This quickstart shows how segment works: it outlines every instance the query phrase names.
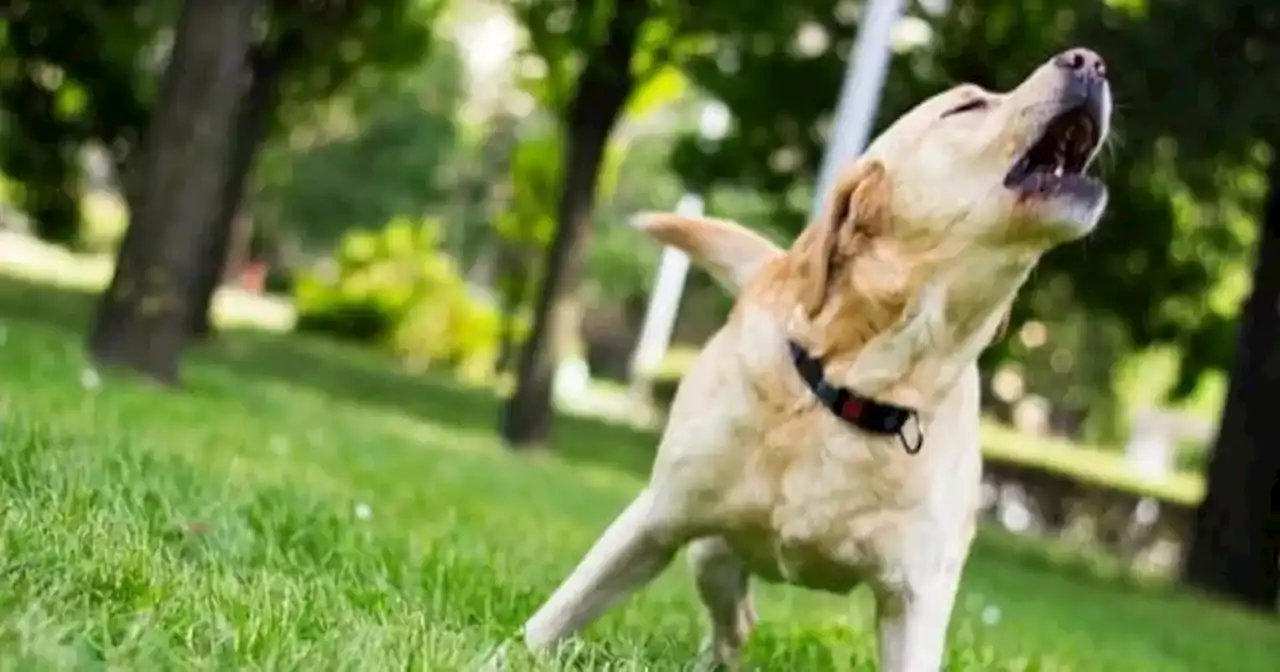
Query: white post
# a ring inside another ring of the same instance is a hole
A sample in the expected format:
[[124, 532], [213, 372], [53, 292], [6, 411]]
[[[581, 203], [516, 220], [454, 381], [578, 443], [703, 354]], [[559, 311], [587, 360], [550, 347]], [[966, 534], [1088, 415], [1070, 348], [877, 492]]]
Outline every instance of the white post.
[[[682, 251], [669, 247], [664, 247], [642, 329], [631, 361], [631, 374], [633, 382], [642, 386], [649, 382], [667, 352], [689, 268], [689, 259]], [[712, 141], [722, 138], [727, 131], [730, 120], [728, 109], [716, 100], [703, 107], [699, 122], [699, 136]], [[676, 213], [696, 217], [704, 214], [704, 203], [700, 194], [686, 193], [676, 205]]]
[[853, 51], [848, 60], [845, 78], [831, 127], [831, 136], [815, 186], [810, 222], [816, 220], [824, 206], [826, 197], [843, 165], [862, 152], [869, 138], [891, 56], [891, 31], [903, 11], [903, 0], [867, 0]]

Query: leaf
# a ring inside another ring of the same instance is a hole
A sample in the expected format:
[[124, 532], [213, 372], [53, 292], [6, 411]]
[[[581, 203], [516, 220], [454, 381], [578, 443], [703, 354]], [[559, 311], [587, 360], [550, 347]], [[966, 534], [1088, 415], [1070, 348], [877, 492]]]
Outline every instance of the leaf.
[[689, 91], [689, 81], [681, 69], [672, 65], [668, 65], [659, 69], [655, 74], [639, 84], [628, 101], [624, 114], [628, 118], [642, 117], [654, 112], [681, 99]]

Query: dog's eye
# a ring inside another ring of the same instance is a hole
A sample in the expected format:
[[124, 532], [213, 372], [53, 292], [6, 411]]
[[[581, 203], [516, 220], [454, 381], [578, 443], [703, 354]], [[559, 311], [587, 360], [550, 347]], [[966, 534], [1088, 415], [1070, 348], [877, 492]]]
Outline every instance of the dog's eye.
[[988, 104], [987, 100], [982, 98], [974, 98], [963, 103], [949, 110], [943, 114], [943, 118], [954, 115], [986, 108]]

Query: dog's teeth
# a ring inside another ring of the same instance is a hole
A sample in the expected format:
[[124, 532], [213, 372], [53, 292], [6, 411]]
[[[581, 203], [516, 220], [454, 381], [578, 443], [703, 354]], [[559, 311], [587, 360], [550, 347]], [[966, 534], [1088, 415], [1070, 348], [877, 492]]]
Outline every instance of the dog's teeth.
[[1064, 173], [1065, 169], [1062, 164], [1058, 164], [1054, 170], [1053, 175], [1056, 177], [1062, 177]]

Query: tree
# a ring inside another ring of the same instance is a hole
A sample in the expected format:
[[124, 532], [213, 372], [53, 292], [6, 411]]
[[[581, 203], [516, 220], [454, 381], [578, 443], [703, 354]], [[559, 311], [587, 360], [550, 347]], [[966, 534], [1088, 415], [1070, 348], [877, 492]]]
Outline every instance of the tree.
[[332, 96], [359, 72], [370, 77], [375, 70], [397, 71], [422, 61], [431, 41], [431, 27], [442, 4], [434, 1], [382, 0], [375, 2], [298, 3], [287, 0], [275, 0], [270, 4], [265, 35], [252, 46], [248, 59], [251, 81], [241, 102], [232, 138], [225, 183], [204, 252], [197, 257], [196, 277], [188, 302], [187, 329], [194, 339], [209, 335], [211, 301], [226, 272], [237, 223], [245, 208], [245, 192], [260, 148], [271, 132], [279, 129], [283, 105], [295, 109], [315, 104]]
[[177, 22], [173, 47], [144, 141], [144, 154], [137, 164], [130, 183], [131, 219], [110, 285], [100, 299], [89, 339], [90, 356], [100, 364], [131, 368], [161, 383], [178, 383], [180, 358], [186, 335], [187, 308], [197, 257], [206, 250], [208, 230], [223, 187], [227, 167], [225, 138], [231, 133], [245, 78], [245, 59], [261, 3], [257, 0], [185, 0]]
[[251, 48], [247, 60], [250, 83], [241, 101], [232, 133], [225, 176], [219, 200], [203, 251], [197, 256], [190, 296], [187, 300], [186, 330], [191, 339], [202, 339], [209, 335], [211, 327], [210, 311], [213, 297], [227, 270], [227, 264], [247, 182], [259, 148], [267, 134], [279, 101], [282, 79], [306, 46], [305, 24], [295, 20], [279, 31], [269, 31], [269, 36]]
[[1239, 339], [1225, 406], [1210, 465], [1206, 498], [1198, 508], [1195, 525], [1182, 576], [1187, 584], [1260, 609], [1275, 611], [1280, 593], [1280, 415], [1275, 412], [1276, 400], [1280, 398], [1280, 279], [1280, 158], [1273, 149], [1270, 172], [1270, 198], [1260, 226], [1252, 290], [1239, 321]]
[[[549, 436], [552, 420], [552, 382], [559, 353], [552, 347], [554, 331], [562, 329], [571, 307], [568, 301], [584, 265], [597, 184], [609, 137], [638, 86], [655, 75], [670, 60], [667, 51], [675, 36], [674, 4], [650, 0], [617, 0], [610, 2], [534, 2], [520, 5], [521, 22], [529, 28], [535, 51], [543, 55], [548, 69], [543, 96], [559, 114], [562, 149], [562, 171], [555, 217], [556, 227], [545, 261], [530, 334], [522, 345], [518, 360], [515, 392], [503, 407], [499, 431], [511, 447], [527, 447], [543, 443]], [[571, 52], [579, 44], [587, 44], [578, 58]], [[644, 41], [645, 37], [664, 46], [655, 50]], [[581, 69], [575, 78], [573, 71], [579, 61]]]

